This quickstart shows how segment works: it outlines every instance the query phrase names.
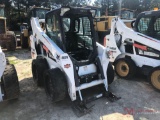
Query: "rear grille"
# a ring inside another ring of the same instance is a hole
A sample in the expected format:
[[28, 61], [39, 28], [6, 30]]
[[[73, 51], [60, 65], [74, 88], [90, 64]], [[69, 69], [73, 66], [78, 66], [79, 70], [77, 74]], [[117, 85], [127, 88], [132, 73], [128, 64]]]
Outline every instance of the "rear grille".
[[5, 20], [4, 19], [0, 19], [0, 34], [4, 34], [5, 32]]

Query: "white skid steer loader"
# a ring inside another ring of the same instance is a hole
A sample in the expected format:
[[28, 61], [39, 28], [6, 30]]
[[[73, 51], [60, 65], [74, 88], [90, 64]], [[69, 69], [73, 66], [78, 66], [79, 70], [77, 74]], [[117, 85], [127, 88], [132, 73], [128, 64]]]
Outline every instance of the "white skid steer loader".
[[[140, 70], [143, 74], [148, 76], [150, 82], [156, 89], [160, 90], [160, 41], [156, 38], [154, 38], [138, 32], [126, 27], [126, 25], [117, 17], [116, 17], [112, 19], [111, 31], [110, 35], [107, 35], [104, 39], [104, 43], [107, 49], [107, 55], [111, 62], [114, 62], [115, 70], [116, 73], [119, 77], [127, 79], [132, 78], [136, 73], [136, 72]], [[146, 26], [149, 24], [145, 24]], [[151, 11], [150, 14], [152, 13]]]
[[20, 90], [19, 88], [19, 84], [16, 70], [15, 69], [14, 65], [9, 64], [8, 60], [7, 62], [5, 56], [5, 55], [2, 51], [1, 46], [0, 48], [0, 102], [7, 100], [15, 99], [19, 97]]
[[[33, 60], [32, 63], [32, 71], [34, 80], [39, 87], [44, 85], [46, 92], [51, 99], [55, 102], [63, 100], [68, 93], [75, 106], [73, 107], [79, 110], [78, 116], [85, 114], [87, 110], [85, 104], [89, 101], [103, 96], [107, 96], [113, 100], [117, 100], [118, 98], [108, 91], [108, 84], [112, 84], [114, 77], [114, 72], [112, 67], [107, 58], [106, 53], [106, 48], [96, 42], [95, 37], [95, 33], [93, 23], [93, 18], [90, 9], [81, 8], [61, 7], [63, 8], [56, 9], [46, 14], [45, 25], [46, 27], [44, 32], [40, 26], [37, 18], [31, 18], [31, 24], [33, 33], [30, 37], [31, 43], [31, 52]], [[88, 98], [85, 98], [82, 93], [82, 90], [93, 87], [101, 84], [103, 89], [104, 87], [104, 91]]]

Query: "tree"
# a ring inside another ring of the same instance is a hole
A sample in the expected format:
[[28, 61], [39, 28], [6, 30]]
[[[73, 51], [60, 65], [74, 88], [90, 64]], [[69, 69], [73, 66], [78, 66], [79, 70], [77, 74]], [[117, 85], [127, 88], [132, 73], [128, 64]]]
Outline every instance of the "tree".
[[150, 9], [152, 9], [152, 10], [156, 7], [160, 9], [160, 0], [151, 0], [150, 5]]
[[[0, 4], [5, 4], [6, 7], [5, 8], [6, 13], [5, 14], [7, 18], [7, 22], [8, 24], [12, 21], [16, 22], [14, 23], [23, 22], [23, 19], [24, 13], [28, 12], [29, 8], [34, 5], [38, 7], [44, 6], [45, 7], [55, 7], [68, 5], [77, 6], [82, 6], [91, 5], [90, 3], [92, 3], [92, 0], [0, 0]], [[92, 5], [102, 7], [101, 8], [101, 13], [105, 14], [104, 13], [107, 11], [111, 16], [113, 11], [118, 10], [122, 8], [127, 8], [132, 10], [136, 10], [137, 13], [148, 10], [153, 10], [154, 7], [156, 7], [160, 8], [160, 0], [95, 0], [94, 4]]]

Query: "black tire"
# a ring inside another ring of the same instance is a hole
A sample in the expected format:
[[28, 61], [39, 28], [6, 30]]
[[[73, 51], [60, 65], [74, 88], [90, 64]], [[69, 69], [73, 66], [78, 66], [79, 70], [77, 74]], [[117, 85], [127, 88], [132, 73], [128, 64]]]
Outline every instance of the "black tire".
[[48, 69], [48, 64], [46, 60], [47, 59], [41, 58], [37, 59], [36, 59], [32, 61], [32, 71], [33, 79], [37, 86], [42, 87], [44, 86], [44, 80], [43, 76], [44, 72]]
[[160, 67], [155, 67], [157, 68], [152, 69], [148, 76], [149, 81], [152, 86], [157, 90], [160, 91]]
[[131, 27], [134, 28], [135, 21], [134, 19], [131, 23]]
[[56, 69], [51, 69], [45, 72], [44, 76], [45, 80], [45, 88], [46, 94], [50, 97], [53, 102], [57, 102], [62, 100], [66, 97], [67, 93], [67, 83], [64, 73], [58, 68], [54, 68]]
[[21, 46], [21, 41], [17, 41], [17, 46]]
[[16, 38], [13, 36], [11, 36], [11, 40], [8, 40], [10, 41], [6, 43], [6, 47], [8, 51], [15, 51], [16, 47]]
[[30, 42], [30, 37], [28, 37], [28, 50], [31, 51], [31, 42], [30, 44], [31, 40]]
[[7, 57], [6, 60], [6, 64], [9, 65], [10, 65], [10, 63]]
[[[1, 48], [6, 48], [6, 43], [5, 42], [1, 42]], [[1, 38], [0, 37], [0, 39], [1, 39]]]
[[108, 85], [110, 85], [114, 80], [114, 71], [111, 63], [108, 64], [107, 73]]
[[6, 100], [15, 99], [19, 97], [20, 92], [19, 83], [16, 70], [15, 69], [14, 65], [7, 65], [3, 74], [1, 83], [3, 94], [4, 92], [4, 100]]
[[115, 67], [115, 71], [117, 75], [121, 78], [127, 79], [131, 79], [136, 73], [136, 66], [132, 59], [125, 58], [121, 58], [117, 60], [114, 65]]
[[25, 49], [28, 48], [28, 37], [24, 37], [24, 34], [22, 32], [20, 36], [21, 42], [21, 48]]

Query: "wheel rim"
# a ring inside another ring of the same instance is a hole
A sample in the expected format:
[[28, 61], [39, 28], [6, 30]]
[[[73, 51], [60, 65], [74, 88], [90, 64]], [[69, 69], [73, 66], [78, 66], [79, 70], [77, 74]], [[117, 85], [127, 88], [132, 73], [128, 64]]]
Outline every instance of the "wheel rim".
[[154, 87], [160, 90], [160, 70], [158, 70], [154, 71], [151, 75], [151, 82]]
[[129, 72], [129, 68], [128, 64], [124, 61], [119, 61], [116, 66], [116, 70], [118, 74], [119, 75], [123, 77], [127, 76]]

